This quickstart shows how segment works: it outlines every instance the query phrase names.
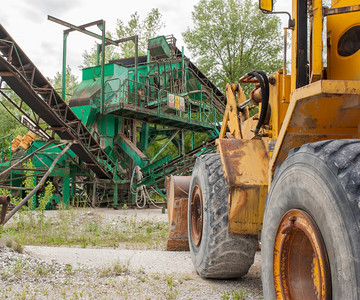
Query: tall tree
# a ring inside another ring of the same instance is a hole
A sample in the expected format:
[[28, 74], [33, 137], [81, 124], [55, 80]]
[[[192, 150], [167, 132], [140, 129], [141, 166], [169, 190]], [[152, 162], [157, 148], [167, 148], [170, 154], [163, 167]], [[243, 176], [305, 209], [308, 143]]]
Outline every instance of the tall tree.
[[[122, 38], [137, 35], [139, 36], [139, 54], [142, 55], [146, 54], [147, 48], [147, 43], [148, 39], [156, 36], [159, 30], [165, 26], [161, 19], [162, 16], [158, 9], [153, 8], [147, 15], [145, 19], [141, 20], [137, 12], [131, 15], [129, 22], [125, 25], [123, 21], [118, 19], [116, 33], [118, 38]], [[130, 42], [120, 44], [120, 53], [121, 57], [130, 57], [134, 56], [134, 43]]]
[[[20, 123], [21, 117], [23, 114], [14, 106], [2, 95], [0, 95], [0, 115], [2, 115], [2, 120], [0, 123], [0, 138], [6, 135], [11, 134], [14, 138], [18, 135], [23, 136], [29, 131], [26, 126]], [[67, 67], [66, 82], [66, 102], [68, 102], [75, 88], [78, 84], [77, 77], [73, 75], [69, 66]], [[55, 78], [47, 78], [48, 80], [61, 95], [62, 87], [62, 74], [58, 71], [54, 77]], [[13, 101], [19, 106], [21, 101], [18, 95], [5, 84], [4, 85], [4, 93]], [[34, 114], [30, 108], [23, 102], [21, 106], [26, 115], [33, 119], [35, 118]]]
[[[64, 99], [66, 103], [69, 103], [69, 100], [73, 94], [74, 90], [78, 84], [79, 84], [78, 79], [71, 71], [71, 70], [70, 66], [67, 66], [66, 71], [66, 92], [65, 99]], [[56, 75], [52, 78], [48, 78], [49, 81], [53, 86], [57, 92], [61, 95], [62, 91], [62, 73], [56, 71]]]
[[198, 66], [220, 89], [224, 90], [226, 82], [237, 82], [240, 77], [249, 71], [258, 70], [262, 70], [268, 73], [272, 72], [281, 67], [282, 60], [280, 57], [282, 46], [282, 40], [280, 26], [280, 20], [277, 16], [264, 14], [259, 10], [257, 1], [247, 0], [240, 1], [234, 0], [200, 0], [199, 4], [195, 6], [192, 15], [194, 26], [192, 29], [188, 28], [183, 34], [184, 40], [188, 48], [197, 59]]
[[[22, 114], [18, 109], [7, 100], [7, 98], [0, 94], [0, 114], [2, 117], [0, 124], [0, 138], [5, 136], [11, 134], [13, 138], [19, 135], [23, 136], [29, 130], [25, 126], [20, 123], [20, 121]], [[13, 101], [19, 106], [21, 101], [18, 95], [14, 91], [9, 88], [7, 84], [4, 84], [4, 89], [3, 91], [6, 95], [9, 98]], [[23, 110], [28, 116], [33, 117], [31, 109], [23, 102], [22, 107]]]
[[[83, 59], [83, 63], [78, 68], [82, 69], [95, 66], [97, 61], [97, 44], [99, 43], [94, 43], [96, 44], [92, 47], [90, 51], [85, 50], [82, 55]], [[112, 59], [116, 59], [119, 58], [119, 54], [117, 50], [116, 52], [116, 47], [112, 45], [108, 45], [107, 47], [106, 45], [105, 58], [105, 63]], [[112, 34], [110, 33], [112, 32], [106, 32], [106, 38], [113, 39], [114, 39]], [[100, 62], [101, 60], [101, 52], [100, 54]]]
[[[165, 26], [161, 19], [162, 15], [157, 8], [153, 8], [144, 19], [141, 19], [137, 11], [131, 15], [127, 24], [121, 20], [117, 19], [117, 25], [115, 34], [107, 32], [106, 36], [111, 39], [119, 39], [138, 35], [139, 55], [145, 55], [147, 48], [147, 41], [148, 39], [156, 36], [160, 29]], [[110, 59], [134, 57], [135, 53], [135, 44], [131, 41], [119, 44], [119, 47], [111, 46], [106, 46], [105, 59], [106, 64]], [[96, 44], [89, 52], [85, 51], [83, 54], [83, 61], [82, 68], [96, 65]]]

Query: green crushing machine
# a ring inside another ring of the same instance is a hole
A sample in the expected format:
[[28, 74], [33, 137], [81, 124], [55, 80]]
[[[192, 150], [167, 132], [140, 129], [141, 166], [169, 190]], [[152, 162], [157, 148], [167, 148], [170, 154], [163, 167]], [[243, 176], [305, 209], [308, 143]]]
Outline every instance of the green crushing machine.
[[[50, 20], [69, 27], [64, 31], [64, 75], [66, 72], [66, 38], [71, 31], [79, 31], [102, 40], [98, 53], [98, 65], [82, 70], [82, 82], [77, 86], [68, 104], [64, 101], [65, 91], [65, 74], [63, 78], [63, 93], [61, 97], [0, 24], [0, 92], [4, 99], [21, 109], [23, 102], [30, 107], [34, 115], [33, 119], [28, 118], [22, 123], [39, 137], [26, 149], [20, 149], [14, 153], [8, 152], [9, 142], [3, 142], [0, 170], [0, 185], [25, 199], [30, 196], [23, 191], [22, 182], [28, 171], [20, 164], [28, 157], [33, 161], [34, 185], [46, 174], [46, 179], [55, 182], [54, 202], [63, 201], [67, 206], [71, 198], [78, 198], [82, 195], [95, 206], [105, 201], [116, 206], [122, 202], [133, 203], [145, 198], [150, 188], [162, 195], [162, 188], [165, 177], [174, 174], [189, 174], [196, 156], [214, 150], [214, 140], [217, 136], [226, 102], [225, 97], [184, 54], [176, 45], [176, 39], [172, 36], [160, 36], [149, 40], [147, 55], [138, 56], [138, 36], [113, 41], [105, 38], [105, 21], [99, 21], [80, 26], [76, 26], [49, 16]], [[106, 46], [130, 41], [135, 44], [134, 57], [115, 59], [106, 64], [104, 58]], [[4, 83], [20, 97], [20, 104], [9, 98], [4, 89]], [[86, 30], [91, 25], [97, 25], [102, 31], [102, 36]], [[40, 186], [32, 196], [33, 202], [40, 190]]]

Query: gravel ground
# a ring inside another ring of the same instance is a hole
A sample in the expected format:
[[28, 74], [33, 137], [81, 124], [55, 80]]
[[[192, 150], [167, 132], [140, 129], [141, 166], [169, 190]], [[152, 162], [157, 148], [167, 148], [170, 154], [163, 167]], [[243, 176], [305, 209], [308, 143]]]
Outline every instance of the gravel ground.
[[[155, 219], [159, 221], [164, 221], [168, 222], [168, 215], [166, 209], [166, 213], [162, 213], [162, 209], [118, 209], [118, 210], [111, 208], [98, 208], [94, 209], [84, 208], [77, 208], [76, 210], [80, 212], [85, 212], [89, 213], [90, 212], [94, 214], [103, 216], [109, 220], [115, 219], [119, 217], [127, 217], [136, 216], [137, 220], [150, 220]], [[55, 210], [50, 211], [46, 211], [46, 215], [49, 217], [55, 217], [59, 212]]]
[[[173, 252], [146, 250], [134, 250], [102, 248], [101, 249], [33, 246], [26, 246], [23, 254], [18, 253], [7, 247], [0, 247], [0, 299], [7, 299], [262, 299], [260, 272], [260, 253], [256, 253], [255, 262], [249, 272], [244, 278], [236, 280], [208, 280], [200, 278], [193, 269], [189, 252]], [[145, 218], [158, 218], [162, 221], [167, 220], [167, 215], [161, 214], [161, 210], [152, 210], [139, 213]], [[131, 210], [125, 211], [99, 210], [108, 218], [132, 214]]]

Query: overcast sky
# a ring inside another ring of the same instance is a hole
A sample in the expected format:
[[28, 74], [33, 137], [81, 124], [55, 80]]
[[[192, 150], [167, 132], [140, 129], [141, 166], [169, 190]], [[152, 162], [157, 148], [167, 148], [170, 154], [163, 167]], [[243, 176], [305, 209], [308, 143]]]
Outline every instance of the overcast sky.
[[[162, 19], [166, 26], [160, 34], [174, 34], [178, 41], [178, 47], [184, 46], [181, 33], [192, 26], [191, 13], [198, 0], [183, 0], [179, 1], [159, 0], [134, 0], [130, 1], [108, 0], [97, 1], [91, 0], [1, 0], [1, 7], [0, 22], [45, 76], [53, 77], [57, 71], [61, 71], [62, 61], [62, 38], [65, 27], [47, 20], [47, 16], [51, 15], [75, 25], [79, 25], [101, 19], [106, 21], [106, 30], [114, 33], [117, 19], [121, 19], [125, 24], [130, 19], [130, 15], [137, 11], [142, 19], [153, 8], [158, 8], [162, 15]], [[82, 62], [81, 54], [86, 50], [90, 50], [95, 39], [77, 32], [70, 34], [68, 40], [68, 63], [76, 75], [80, 76], [79, 66]], [[276, 10], [290, 10], [289, 0], [277, 0]], [[96, 26], [88, 29], [98, 33]], [[185, 53], [189, 58], [191, 53]]]

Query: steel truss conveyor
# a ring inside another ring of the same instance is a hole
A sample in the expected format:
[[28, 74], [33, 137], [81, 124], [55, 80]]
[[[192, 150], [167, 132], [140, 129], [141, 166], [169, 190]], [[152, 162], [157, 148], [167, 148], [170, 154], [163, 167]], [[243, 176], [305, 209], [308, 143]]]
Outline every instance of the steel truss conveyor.
[[2, 81], [5, 81], [8, 85], [33, 111], [37, 115], [48, 124], [53, 132], [53, 138], [55, 133], [62, 139], [73, 141], [71, 148], [76, 155], [100, 178], [109, 179], [116, 177], [116, 165], [101, 148], [98, 142], [81, 121], [74, 113], [32, 62], [7, 32], [0, 23], [0, 89]]

